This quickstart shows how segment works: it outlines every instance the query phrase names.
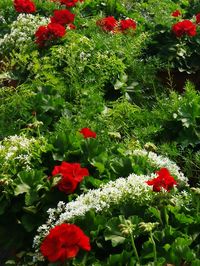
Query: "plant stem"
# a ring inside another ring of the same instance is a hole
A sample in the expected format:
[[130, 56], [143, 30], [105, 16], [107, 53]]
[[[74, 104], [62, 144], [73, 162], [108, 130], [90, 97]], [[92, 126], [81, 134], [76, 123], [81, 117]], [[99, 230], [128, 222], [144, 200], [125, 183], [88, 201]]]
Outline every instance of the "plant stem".
[[166, 207], [164, 207], [164, 214], [166, 225], [170, 224], [169, 223], [169, 218]]
[[154, 242], [152, 231], [150, 231], [150, 238], [152, 242], [153, 246], [154, 260], [155, 266], [157, 263], [157, 254], [155, 240]]
[[199, 199], [197, 202], [197, 218], [199, 214], [200, 204]]
[[131, 238], [132, 245], [134, 253], [139, 264], [140, 266], [140, 260], [138, 254], [137, 249], [135, 245], [134, 239], [132, 234], [130, 234]]
[[86, 266], [84, 265], [86, 265], [86, 261], [87, 259], [88, 253], [85, 253], [85, 254], [82, 260], [80, 265]]

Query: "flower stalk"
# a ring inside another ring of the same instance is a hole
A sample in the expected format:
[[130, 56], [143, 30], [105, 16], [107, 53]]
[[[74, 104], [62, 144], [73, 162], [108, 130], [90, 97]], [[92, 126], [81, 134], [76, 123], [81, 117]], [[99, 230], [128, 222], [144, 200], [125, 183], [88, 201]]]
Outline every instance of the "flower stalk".
[[136, 246], [134, 241], [133, 234], [130, 234], [132, 246], [133, 247], [133, 251], [137, 260], [137, 261], [139, 264], [139, 266], [140, 264], [141, 266], [139, 257]]
[[154, 240], [152, 231], [150, 231], [150, 238], [153, 245], [154, 260], [154, 264], [157, 265], [157, 254], [156, 245]]

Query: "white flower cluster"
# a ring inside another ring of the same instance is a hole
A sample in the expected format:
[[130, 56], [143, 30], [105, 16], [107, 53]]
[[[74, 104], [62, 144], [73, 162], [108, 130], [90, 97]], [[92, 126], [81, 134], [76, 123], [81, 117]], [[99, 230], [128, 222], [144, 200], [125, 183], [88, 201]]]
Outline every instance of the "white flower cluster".
[[1, 39], [0, 40], [0, 48], [1, 52], [3, 52], [7, 50], [18, 49], [22, 47], [26, 47], [30, 46], [33, 42], [33, 38], [34, 34], [38, 28], [39, 26], [48, 24], [49, 22], [49, 18], [47, 18], [39, 16], [35, 16], [31, 14], [19, 14], [16, 21], [14, 21], [11, 25], [11, 30], [9, 34], [5, 34], [3, 38]]
[[5, 169], [9, 169], [18, 165], [27, 170], [31, 170], [31, 160], [33, 157], [33, 151], [34, 149], [35, 151], [40, 144], [42, 148], [43, 137], [39, 140], [36, 139], [32, 137], [33, 138], [27, 138], [23, 136], [14, 135], [3, 139], [0, 143], [0, 161], [2, 161], [2, 163], [0, 167], [2, 173]]
[[132, 155], [147, 157], [151, 165], [160, 168], [167, 168], [171, 174], [175, 176], [179, 182], [179, 183], [183, 183], [185, 186], [188, 182], [188, 178], [181, 172], [180, 167], [175, 164], [177, 163], [175, 163], [168, 158], [161, 155], [157, 155], [156, 153], [149, 151], [151, 152], [149, 152], [145, 150], [136, 150], [129, 152], [128, 150], [127, 154], [134, 154]]

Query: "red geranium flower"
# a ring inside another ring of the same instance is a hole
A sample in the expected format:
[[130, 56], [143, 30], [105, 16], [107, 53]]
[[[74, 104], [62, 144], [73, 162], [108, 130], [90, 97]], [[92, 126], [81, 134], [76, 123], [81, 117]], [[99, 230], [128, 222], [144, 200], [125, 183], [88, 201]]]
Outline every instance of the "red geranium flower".
[[115, 29], [117, 25], [117, 20], [112, 16], [108, 16], [110, 17], [103, 18], [97, 21], [96, 24], [101, 27], [104, 31], [111, 31], [111, 32], [115, 30], [113, 29]]
[[84, 137], [85, 138], [96, 138], [96, 134], [93, 130], [92, 132], [89, 128], [83, 128], [79, 131]]
[[75, 16], [75, 14], [73, 14], [68, 10], [55, 10], [54, 12], [54, 16], [51, 17], [51, 22], [53, 23], [57, 23], [64, 26], [67, 24], [73, 23]]
[[199, 12], [196, 16], [196, 24], [200, 24], [200, 14]]
[[34, 13], [36, 10], [35, 4], [32, 1], [28, 0], [14, 0], [14, 7], [17, 12], [30, 13]]
[[158, 192], [163, 188], [169, 192], [173, 187], [175, 185], [177, 185], [177, 183], [175, 179], [170, 174], [167, 168], [161, 168], [160, 170], [156, 172], [158, 176], [155, 178], [151, 180], [148, 180], [147, 183], [148, 185], [153, 186], [153, 191]]
[[194, 36], [196, 35], [196, 25], [189, 20], [184, 20], [180, 22], [178, 22], [172, 26], [172, 31], [175, 33], [176, 37], [182, 37], [183, 35]]
[[136, 28], [136, 22], [132, 19], [124, 19], [126, 20], [121, 20], [120, 23], [120, 28], [122, 32], [123, 32], [130, 29], [135, 30]]
[[74, 258], [78, 253], [80, 249], [86, 250], [87, 251], [91, 251], [90, 240], [79, 227], [73, 224], [62, 224], [56, 226], [50, 230], [49, 234], [45, 237], [40, 247], [40, 250], [43, 256], [47, 258], [50, 262], [59, 262], [64, 263], [67, 259]]
[[60, 3], [65, 5], [67, 7], [74, 7], [78, 1], [79, 0], [60, 0]]
[[60, 38], [64, 36], [66, 31], [65, 29], [66, 28], [61, 25], [57, 23], [50, 23], [46, 26], [40, 26], [36, 32], [35, 35], [36, 39], [36, 43], [40, 46], [42, 47], [43, 46], [47, 43], [46, 42], [54, 40]]
[[181, 12], [179, 10], [175, 10], [174, 13], [173, 11], [171, 15], [174, 17], [178, 17], [181, 16]]
[[66, 193], [67, 194], [73, 193], [75, 190], [78, 184], [82, 181], [84, 177], [89, 175], [89, 173], [87, 169], [85, 168], [81, 168], [81, 165], [78, 163], [72, 163], [62, 162], [60, 166], [55, 166], [52, 172], [52, 176], [58, 175], [59, 174], [61, 175], [61, 179], [58, 183], [57, 186], [59, 190]]

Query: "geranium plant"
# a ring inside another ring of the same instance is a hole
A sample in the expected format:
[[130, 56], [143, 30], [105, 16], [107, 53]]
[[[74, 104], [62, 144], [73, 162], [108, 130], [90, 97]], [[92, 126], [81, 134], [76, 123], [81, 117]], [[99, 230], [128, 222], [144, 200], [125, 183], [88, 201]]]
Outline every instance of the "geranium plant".
[[156, 25], [157, 30], [154, 34], [153, 41], [153, 47], [151, 44], [149, 52], [154, 55], [158, 55], [163, 61], [166, 67], [179, 70], [181, 72], [186, 72], [189, 74], [198, 72], [200, 69], [199, 65], [200, 55], [199, 42], [200, 44], [200, 26], [198, 20], [200, 14], [194, 14], [193, 17], [184, 17], [179, 10], [175, 10], [172, 14], [169, 14], [170, 18], [166, 25]]

